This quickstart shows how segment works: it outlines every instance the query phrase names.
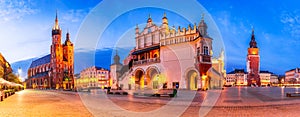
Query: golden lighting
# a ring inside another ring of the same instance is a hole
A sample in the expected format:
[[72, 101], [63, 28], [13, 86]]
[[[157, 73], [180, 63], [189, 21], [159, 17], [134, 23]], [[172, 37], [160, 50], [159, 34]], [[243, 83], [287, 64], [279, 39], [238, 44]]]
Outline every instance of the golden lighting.
[[206, 80], [207, 79], [207, 75], [203, 75], [202, 78], [202, 80]]
[[257, 55], [259, 50], [258, 48], [249, 48], [248, 51], [248, 53], [253, 55]]
[[131, 76], [129, 84], [134, 84], [135, 83], [135, 79], [136, 78], [132, 77]]
[[167, 79], [165, 75], [161, 74], [160, 74], [156, 76], [158, 79], [158, 83], [162, 83], [160, 84], [165, 83], [167, 82]]
[[9, 68], [9, 64], [10, 63], [6, 62], [6, 67]]

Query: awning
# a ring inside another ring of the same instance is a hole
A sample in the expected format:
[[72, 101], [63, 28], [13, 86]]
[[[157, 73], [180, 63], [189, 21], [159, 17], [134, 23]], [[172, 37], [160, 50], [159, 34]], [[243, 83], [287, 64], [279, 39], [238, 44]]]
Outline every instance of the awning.
[[147, 48], [139, 50], [133, 52], [132, 55], [136, 55], [142, 53], [152, 50], [159, 49], [160, 48], [159, 44], [158, 46], [154, 46]]
[[4, 85], [13, 86], [19, 86], [23, 87], [23, 85], [14, 83], [15, 82], [10, 82], [2, 78], [0, 78], [0, 85]]

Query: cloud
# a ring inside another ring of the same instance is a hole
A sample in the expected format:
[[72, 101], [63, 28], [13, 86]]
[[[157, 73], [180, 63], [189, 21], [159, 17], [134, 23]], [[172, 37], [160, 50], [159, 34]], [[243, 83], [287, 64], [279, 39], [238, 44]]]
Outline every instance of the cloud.
[[86, 16], [89, 11], [90, 10], [79, 9], [75, 9], [77, 10], [71, 9], [73, 10], [69, 10], [62, 15], [63, 16], [62, 19], [66, 22], [73, 22], [71, 23], [81, 22], [85, 16]]
[[300, 12], [298, 10], [291, 12], [283, 11], [280, 17], [280, 22], [284, 24], [284, 31], [289, 32], [291, 36], [295, 38], [299, 38], [300, 36]]
[[20, 0], [16, 1], [12, 0], [0, 0], [0, 22], [3, 23], [11, 21], [17, 21], [21, 20], [24, 16], [34, 14], [39, 11], [36, 9], [31, 8], [34, 6], [33, 2], [29, 0]]

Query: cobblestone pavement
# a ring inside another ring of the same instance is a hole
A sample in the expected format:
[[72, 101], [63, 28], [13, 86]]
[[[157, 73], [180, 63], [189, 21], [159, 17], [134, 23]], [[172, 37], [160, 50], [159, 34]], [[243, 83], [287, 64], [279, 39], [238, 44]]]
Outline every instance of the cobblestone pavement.
[[[241, 116], [245, 117], [249, 116], [254, 117], [258, 116], [279, 117], [284, 116], [295, 117], [299, 116], [300, 106], [300, 97], [287, 97], [284, 95], [288, 92], [293, 92], [298, 91], [298, 88], [262, 88], [264, 87], [256, 88], [250, 88], [238, 87], [236, 88], [226, 88], [221, 91], [199, 91], [195, 92], [189, 91], [183, 91], [182, 95], [174, 98], [162, 97], [161, 98], [155, 97], [137, 97], [130, 95], [107, 95], [101, 90], [92, 91], [91, 93], [83, 92], [78, 93], [72, 92], [67, 92], [48, 90], [27, 90], [19, 92], [1, 102], [0, 103], [0, 116], [3, 117], [9, 116], [18, 117], [30, 116], [37, 117], [70, 116], [75, 117], [79, 116], [88, 117], [92, 116], [99, 117], [109, 117], [114, 116], [121, 117], [134, 116], [132, 117], [144, 116], [158, 116], [171, 117], [175, 116], [186, 117], [196, 117], [200, 116], [215, 117], [230, 117]], [[217, 99], [214, 104], [211, 100], [207, 102], [208, 99], [215, 98]], [[211, 93], [215, 93], [214, 97], [211, 97]], [[210, 103], [213, 105], [206, 105]], [[193, 97], [189, 100], [192, 95]]]
[[247, 107], [215, 107], [205, 116], [210, 117], [299, 117], [300, 105], [298, 104], [289, 104], [287, 105], [265, 106]]
[[44, 91], [34, 90], [23, 90], [5, 99], [3, 100], [5, 101], [0, 102], [0, 116], [3, 117], [54, 117], [58, 116], [77, 117], [91, 117], [92, 115], [83, 105], [78, 94], [74, 93], [61, 93]]

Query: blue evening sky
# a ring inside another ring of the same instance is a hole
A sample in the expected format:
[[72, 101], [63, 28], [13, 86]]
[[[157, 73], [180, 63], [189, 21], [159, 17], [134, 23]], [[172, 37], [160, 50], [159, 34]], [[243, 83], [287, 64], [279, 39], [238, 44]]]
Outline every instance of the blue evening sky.
[[[252, 1], [220, 0], [213, 1], [203, 0], [197, 1], [209, 12], [219, 29], [224, 42], [227, 60], [227, 70], [228, 72], [236, 68], [245, 68], [247, 49], [249, 45], [252, 27], [254, 27], [257, 42], [260, 49], [261, 63], [261, 70], [268, 70], [278, 74], [282, 74], [287, 70], [300, 66], [298, 57], [300, 48], [299, 44], [300, 32], [300, 15], [299, 6], [300, 2], [295, 0], [293, 1], [268, 0], [262, 1], [256, 0]], [[67, 0], [25, 0], [11, 1], [8, 0], [4, 1], [0, 1], [0, 26], [1, 36], [0, 51], [7, 59], [10, 63], [34, 57], [40, 57], [49, 53], [51, 38], [51, 29], [53, 25], [55, 16], [55, 11], [58, 10], [58, 16], [60, 25], [63, 31], [63, 40], [65, 40], [65, 35], [68, 29], [71, 34], [71, 41], [76, 42], [77, 33], [83, 21], [93, 8], [99, 4], [100, 0], [77, 0], [73, 1]], [[121, 38], [118, 43], [125, 43], [134, 30], [133, 26], [137, 24], [141, 24], [140, 28], [142, 28], [148, 17], [149, 12], [155, 23], [160, 23], [164, 11], [166, 11], [170, 26], [175, 25], [176, 29], [179, 26], [187, 27], [188, 21], [181, 16], [171, 11], [160, 9], [151, 9], [143, 8], [124, 13], [116, 18], [99, 39], [104, 38], [109, 41], [101, 41], [101, 43], [97, 43], [97, 48], [101, 49], [105, 43], [109, 44], [111, 39], [114, 43], [117, 39], [115, 37]], [[129, 21], [128, 17], [139, 17], [133, 21], [120, 23], [122, 20]], [[120, 30], [114, 34], [109, 30]], [[202, 14], [194, 14], [198, 19]], [[118, 6], [111, 5], [113, 8]], [[133, 42], [128, 41], [129, 45]], [[187, 9], [178, 7], [178, 9]]]
[[284, 74], [285, 71], [300, 66], [299, 53], [300, 47], [299, 43], [300, 33], [300, 11], [299, 7], [300, 1], [292, 0], [288, 1], [274, 0], [267, 0], [261, 1], [257, 0], [251, 1], [244, 1], [228, 0], [216, 2], [200, 0], [201, 4], [211, 13], [211, 15], [217, 24], [222, 34], [226, 49], [228, 71], [232, 70], [237, 67], [245, 67], [246, 54], [251, 34], [251, 27], [254, 27], [257, 42], [260, 49], [261, 65], [260, 64], [261, 70], [268, 70], [280, 74]]

